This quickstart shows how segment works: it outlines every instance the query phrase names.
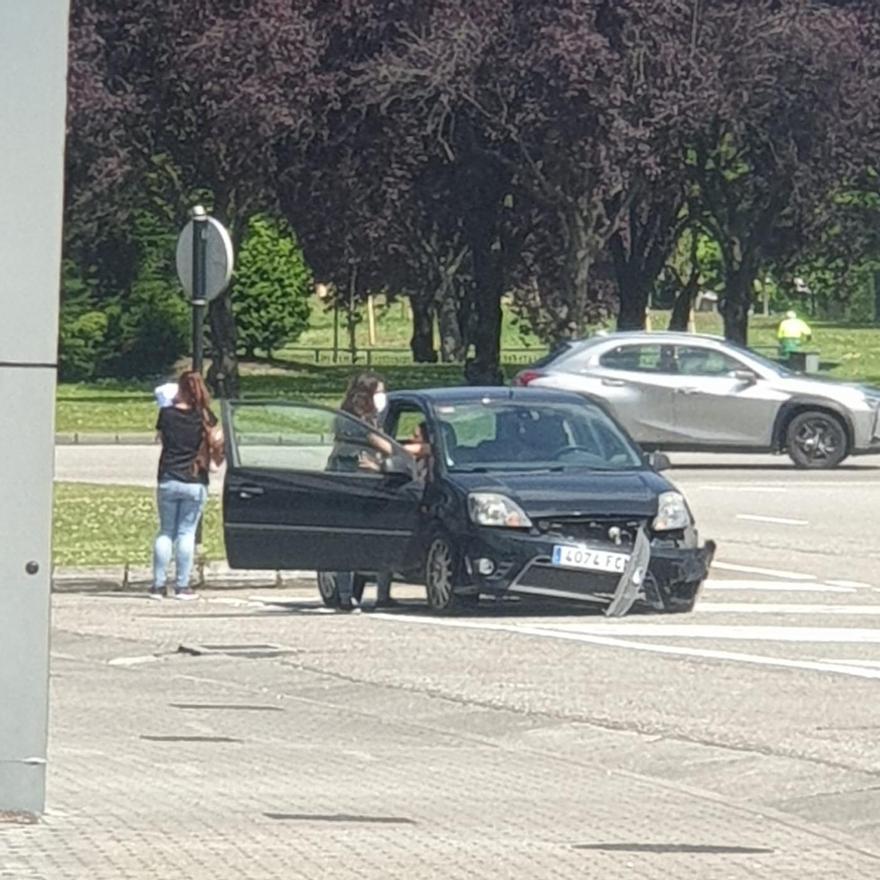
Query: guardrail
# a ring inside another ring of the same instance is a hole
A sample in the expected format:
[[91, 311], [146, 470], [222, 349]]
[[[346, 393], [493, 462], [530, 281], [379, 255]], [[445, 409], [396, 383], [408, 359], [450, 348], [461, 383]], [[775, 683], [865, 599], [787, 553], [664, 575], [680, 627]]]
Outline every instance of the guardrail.
[[[290, 346], [278, 353], [286, 359], [298, 359], [296, 355], [304, 355], [306, 359], [318, 364], [335, 364], [348, 365], [365, 364], [369, 366], [376, 364], [413, 364], [413, 356], [410, 348], [388, 347], [370, 347], [352, 351], [348, 349], [334, 349], [330, 347]], [[501, 363], [528, 364], [547, 353], [548, 349], [545, 345], [536, 347], [506, 348], [501, 350]]]

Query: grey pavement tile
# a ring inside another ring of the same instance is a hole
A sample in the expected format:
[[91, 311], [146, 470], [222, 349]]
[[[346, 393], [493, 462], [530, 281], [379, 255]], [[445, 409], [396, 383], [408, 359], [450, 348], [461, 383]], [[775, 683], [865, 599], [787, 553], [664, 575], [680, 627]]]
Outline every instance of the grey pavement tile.
[[[49, 773], [49, 812], [37, 826], [0, 826], [0, 878], [64, 880], [290, 878], [618, 878], [729, 880], [878, 877], [880, 859], [868, 847], [873, 833], [845, 835], [829, 825], [827, 814], [803, 806], [822, 791], [840, 791], [860, 778], [857, 772], [822, 770], [811, 784], [808, 760], [700, 745], [646, 730], [614, 729], [614, 719], [644, 712], [638, 682], [652, 674], [642, 660], [623, 671], [604, 654], [498, 634], [405, 629], [375, 620], [295, 615], [282, 619], [143, 618], [137, 602], [56, 596], [56, 652]], [[281, 643], [303, 651], [295, 658], [166, 655], [154, 664], [110, 665], [113, 658], [145, 656], [186, 640]], [[767, 803], [768, 784], [789, 777], [784, 803]], [[691, 701], [715, 674], [710, 671], [686, 684]], [[874, 809], [870, 799], [847, 802], [852, 811]], [[610, 724], [590, 724], [576, 716], [593, 712]], [[282, 711], [241, 711], [235, 705], [273, 706]], [[678, 691], [669, 693], [670, 715], [677, 718]], [[179, 742], [143, 737], [183, 737]]]

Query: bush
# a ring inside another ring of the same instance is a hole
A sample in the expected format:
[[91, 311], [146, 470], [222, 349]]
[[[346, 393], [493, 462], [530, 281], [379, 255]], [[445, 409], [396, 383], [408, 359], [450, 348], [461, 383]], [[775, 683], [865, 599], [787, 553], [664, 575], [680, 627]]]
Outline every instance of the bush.
[[293, 231], [287, 223], [262, 215], [257, 215], [250, 219], [239, 257], [233, 298], [239, 345], [247, 355], [252, 357], [258, 349], [270, 356], [282, 346], [296, 340], [308, 326], [313, 280]]

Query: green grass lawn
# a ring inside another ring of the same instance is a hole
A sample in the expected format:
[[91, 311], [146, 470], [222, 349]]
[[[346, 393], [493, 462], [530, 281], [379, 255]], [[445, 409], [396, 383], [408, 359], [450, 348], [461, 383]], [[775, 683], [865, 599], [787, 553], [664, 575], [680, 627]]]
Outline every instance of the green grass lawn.
[[[151, 565], [152, 547], [158, 524], [154, 490], [145, 488], [72, 483], [56, 483], [54, 497], [54, 564], [60, 566], [100, 566], [129, 563], [136, 566]], [[203, 537], [208, 561], [225, 560], [219, 499], [211, 497], [206, 509]]]
[[[332, 314], [317, 304], [313, 311], [312, 327], [297, 344], [298, 348], [282, 351], [272, 363], [260, 362], [242, 365], [242, 395], [253, 398], [285, 398], [335, 406], [341, 401], [349, 377], [364, 365], [316, 363], [312, 352], [300, 350], [307, 346], [329, 348], [332, 344]], [[110, 433], [151, 432], [155, 426], [156, 410], [152, 395], [153, 382], [105, 381], [95, 383], [59, 385], [57, 398], [56, 431], [67, 433]], [[373, 368], [382, 373], [392, 389], [462, 384], [461, 365], [413, 365], [408, 358], [409, 319], [404, 304], [397, 303], [377, 309], [377, 347], [404, 348], [398, 355], [377, 354]], [[849, 325], [815, 321], [812, 347], [820, 351], [823, 361], [837, 364], [829, 373], [834, 377], [880, 384], [880, 327], [872, 325]], [[505, 323], [506, 374], [510, 376], [546, 350], [530, 335], [521, 335], [509, 316]], [[761, 349], [775, 350], [777, 318], [754, 317], [750, 329], [750, 344]], [[721, 320], [714, 314], [697, 315], [697, 331], [720, 334]], [[651, 326], [656, 330], [665, 328], [669, 312], [654, 313]], [[367, 347], [366, 321], [358, 325], [358, 344]], [[345, 333], [340, 331], [341, 344], [345, 345]], [[516, 363], [509, 355], [516, 348]]]

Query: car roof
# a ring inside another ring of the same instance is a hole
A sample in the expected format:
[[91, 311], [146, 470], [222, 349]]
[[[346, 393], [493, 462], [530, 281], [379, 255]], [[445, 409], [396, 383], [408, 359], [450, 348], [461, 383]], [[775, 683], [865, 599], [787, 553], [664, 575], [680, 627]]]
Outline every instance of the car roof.
[[496, 401], [503, 400], [526, 403], [570, 403], [587, 404], [591, 402], [576, 393], [542, 388], [495, 386], [452, 386], [448, 387], [409, 390], [403, 389], [389, 393], [389, 400], [416, 399], [425, 404], [444, 406], [480, 402], [487, 399]]
[[697, 341], [709, 341], [717, 343], [726, 341], [722, 336], [707, 334], [699, 334], [682, 331], [622, 331], [603, 333], [577, 340], [573, 340], [574, 345], [587, 346], [611, 341], [620, 342], [646, 342], [687, 343]]

